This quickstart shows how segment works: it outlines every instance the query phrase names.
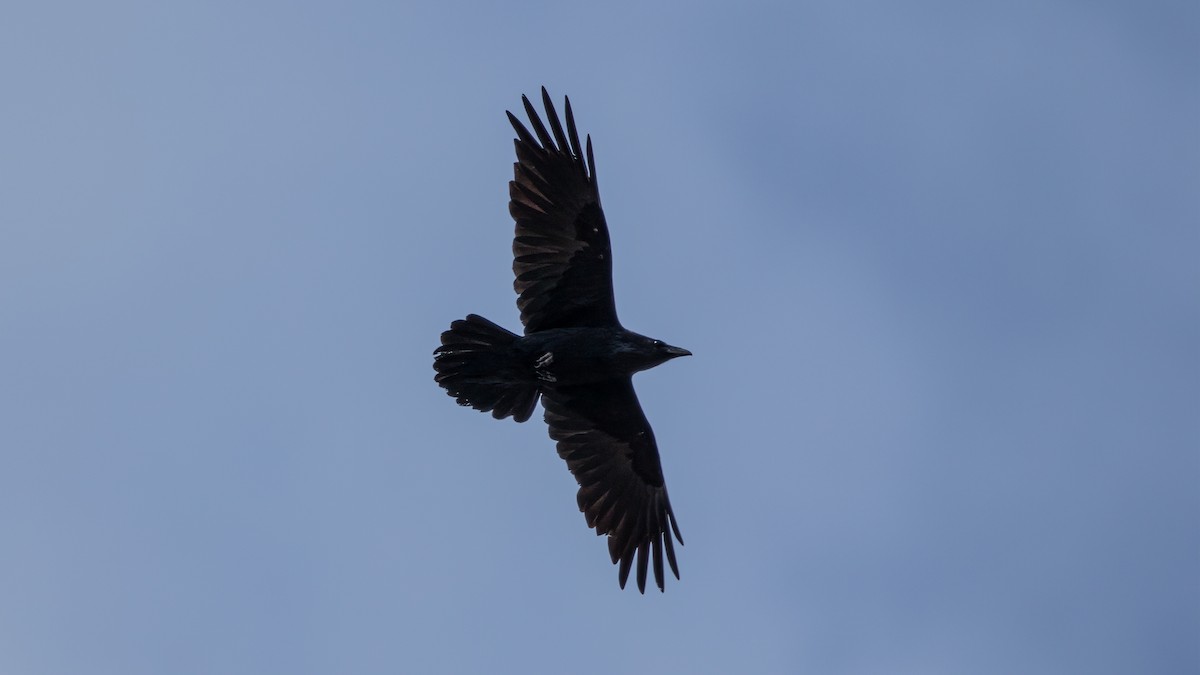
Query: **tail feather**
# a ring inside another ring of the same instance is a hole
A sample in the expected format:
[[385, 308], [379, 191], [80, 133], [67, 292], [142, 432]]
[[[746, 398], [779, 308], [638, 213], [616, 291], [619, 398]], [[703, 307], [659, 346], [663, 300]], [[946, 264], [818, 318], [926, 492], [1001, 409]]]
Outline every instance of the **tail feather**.
[[450, 329], [441, 334], [442, 345], [434, 351], [435, 381], [462, 405], [489, 412], [498, 420], [510, 416], [517, 422], [524, 422], [532, 415], [539, 397], [538, 383], [524, 372], [516, 361], [511, 348], [519, 336], [477, 315], [471, 314], [464, 319], [452, 322]]

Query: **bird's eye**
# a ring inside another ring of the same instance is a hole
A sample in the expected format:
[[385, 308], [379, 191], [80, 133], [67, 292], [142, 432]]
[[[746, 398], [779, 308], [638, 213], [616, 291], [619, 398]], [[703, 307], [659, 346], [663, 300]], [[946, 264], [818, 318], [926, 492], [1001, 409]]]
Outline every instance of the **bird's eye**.
[[654, 340], [653, 342], [653, 346], [657, 347], [661, 347], [665, 344], [660, 340]]

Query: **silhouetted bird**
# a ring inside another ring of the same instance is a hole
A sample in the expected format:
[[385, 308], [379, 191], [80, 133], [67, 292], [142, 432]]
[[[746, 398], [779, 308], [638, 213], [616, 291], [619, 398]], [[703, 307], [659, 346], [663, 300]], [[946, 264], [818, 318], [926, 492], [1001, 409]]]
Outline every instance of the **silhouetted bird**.
[[644, 593], [648, 563], [652, 559], [656, 586], [664, 590], [663, 550], [676, 579], [679, 575], [671, 534], [683, 544], [668, 498], [655, 439], [632, 386], [631, 375], [690, 352], [624, 329], [618, 320], [614, 301], [610, 240], [599, 197], [590, 135], [586, 141], [586, 167], [570, 103], [567, 98], [565, 132], [545, 88], [541, 90], [550, 132], [526, 97], [521, 97], [536, 137], [510, 112], [508, 117], [517, 134], [515, 179], [509, 183], [510, 212], [516, 223], [513, 247], [515, 283], [525, 336], [517, 335], [475, 314], [452, 323], [434, 354], [435, 379], [459, 404], [522, 422], [529, 418], [541, 396], [550, 435], [580, 486], [576, 500], [589, 525], [608, 538], [608, 548], [623, 589], [636, 556], [638, 589]]

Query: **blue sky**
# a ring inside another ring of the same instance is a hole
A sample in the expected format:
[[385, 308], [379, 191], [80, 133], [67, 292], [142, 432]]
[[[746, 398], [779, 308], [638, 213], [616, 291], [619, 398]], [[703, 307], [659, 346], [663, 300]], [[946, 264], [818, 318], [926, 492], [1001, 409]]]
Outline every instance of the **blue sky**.
[[[1200, 671], [1200, 6], [1192, 2], [1062, 2], [641, 4], [549, 3], [29, 3], [5, 10], [0, 34], [0, 672], [17, 674], [614, 672], [771, 673], [1175, 673]], [[681, 581], [646, 596], [617, 589], [615, 568], [575, 507], [575, 485], [537, 418], [521, 426], [457, 407], [432, 381], [431, 355], [441, 329], [470, 311], [517, 329], [506, 203], [513, 151], [505, 113], [541, 85], [572, 98], [581, 132], [591, 133], [614, 247], [617, 302], [625, 325], [695, 352], [635, 380], [656, 433], [682, 534]]]

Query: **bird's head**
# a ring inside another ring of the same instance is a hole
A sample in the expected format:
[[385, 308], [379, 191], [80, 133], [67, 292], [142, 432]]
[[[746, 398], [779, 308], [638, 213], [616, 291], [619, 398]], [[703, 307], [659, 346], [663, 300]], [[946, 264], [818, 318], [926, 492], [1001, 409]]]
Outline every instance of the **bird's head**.
[[681, 356], [690, 356], [693, 354], [688, 350], [670, 345], [660, 340], [653, 340], [653, 346], [658, 353], [663, 356], [662, 362]]
[[634, 372], [652, 368], [672, 359], [683, 356], [691, 356], [691, 352], [685, 349], [673, 346], [662, 341], [633, 333], [629, 333], [628, 352], [634, 362]]

